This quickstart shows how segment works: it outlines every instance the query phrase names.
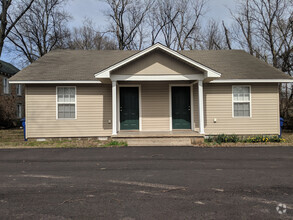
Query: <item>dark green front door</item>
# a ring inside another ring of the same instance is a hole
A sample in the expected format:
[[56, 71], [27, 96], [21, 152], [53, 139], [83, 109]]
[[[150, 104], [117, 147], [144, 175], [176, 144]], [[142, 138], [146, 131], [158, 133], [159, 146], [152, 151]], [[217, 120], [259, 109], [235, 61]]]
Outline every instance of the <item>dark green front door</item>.
[[138, 130], [139, 128], [139, 95], [138, 87], [120, 87], [120, 129], [123, 130]]
[[173, 129], [191, 129], [191, 118], [190, 91], [190, 87], [172, 87], [172, 123]]

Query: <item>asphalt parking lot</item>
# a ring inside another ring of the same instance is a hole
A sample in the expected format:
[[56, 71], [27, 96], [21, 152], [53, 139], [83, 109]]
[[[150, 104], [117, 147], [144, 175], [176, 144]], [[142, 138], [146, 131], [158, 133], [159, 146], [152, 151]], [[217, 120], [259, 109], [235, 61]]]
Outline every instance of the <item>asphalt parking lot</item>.
[[[293, 219], [293, 147], [247, 148], [204, 148], [182, 147], [124, 147], [120, 148], [70, 149], [14, 149], [0, 150], [0, 219], [138, 219]], [[278, 213], [276, 208], [280, 203], [286, 205], [286, 210], [281, 206]]]

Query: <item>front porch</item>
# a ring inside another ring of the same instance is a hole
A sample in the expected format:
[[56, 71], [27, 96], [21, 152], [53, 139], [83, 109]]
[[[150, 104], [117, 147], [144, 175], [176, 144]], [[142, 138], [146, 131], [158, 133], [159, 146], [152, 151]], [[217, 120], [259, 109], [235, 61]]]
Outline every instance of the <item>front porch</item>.
[[182, 133], [195, 132], [204, 135], [204, 102], [203, 83], [221, 76], [221, 74], [187, 57], [160, 44], [156, 44], [114, 65], [95, 74], [95, 76], [101, 83], [112, 84], [112, 136], [118, 135], [124, 130], [135, 130], [141, 132], [149, 131], [158, 134], [156, 131], [165, 132], [165, 135], [175, 136], [172, 131], [179, 129], [188, 129]]
[[[155, 137], [159, 135], [163, 137], [186, 136], [195, 136], [204, 134], [204, 113], [203, 90], [203, 80], [192, 81], [175, 81], [152, 82], [136, 81], [132, 82], [112, 81], [112, 135], [117, 137], [133, 135], [142, 137], [149, 136]], [[122, 94], [128, 88], [127, 94]]]

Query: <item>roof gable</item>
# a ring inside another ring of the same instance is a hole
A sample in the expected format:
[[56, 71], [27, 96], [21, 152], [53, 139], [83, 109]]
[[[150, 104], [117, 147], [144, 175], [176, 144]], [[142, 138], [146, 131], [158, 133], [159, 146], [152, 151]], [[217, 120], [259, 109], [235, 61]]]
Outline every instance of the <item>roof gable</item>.
[[172, 56], [171, 56], [160, 50], [154, 50], [118, 68], [113, 70], [110, 74], [131, 75], [174, 75], [182, 74], [184, 75], [201, 74], [205, 73], [202, 70], [180, 60]]
[[195, 68], [199, 69], [205, 73], [206, 77], [214, 77], [216, 78], [221, 76], [221, 73], [218, 72], [212, 69], [193, 60], [171, 49], [166, 47], [159, 43], [156, 44], [129, 57], [95, 74], [95, 77], [99, 79], [107, 78], [111, 78], [111, 72], [127, 64], [140, 58], [141, 57], [146, 55], [156, 50], [160, 50], [169, 55], [175, 57], [183, 62], [184, 62]]

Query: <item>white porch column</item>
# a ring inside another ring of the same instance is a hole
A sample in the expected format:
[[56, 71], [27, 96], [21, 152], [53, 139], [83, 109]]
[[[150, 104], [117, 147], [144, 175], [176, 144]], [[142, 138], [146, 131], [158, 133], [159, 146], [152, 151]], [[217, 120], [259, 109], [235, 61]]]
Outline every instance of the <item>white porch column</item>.
[[199, 104], [198, 102], [199, 110], [199, 132], [200, 134], [204, 134], [204, 110], [203, 93], [203, 82], [202, 80], [198, 80], [198, 98]]
[[112, 81], [112, 135], [117, 135], [117, 81]]

